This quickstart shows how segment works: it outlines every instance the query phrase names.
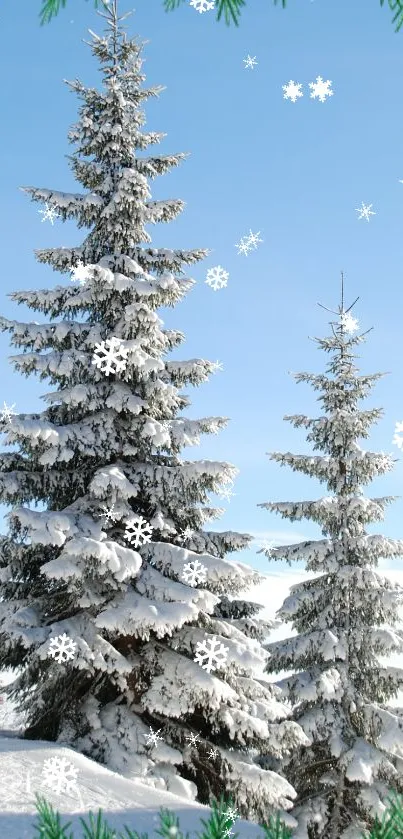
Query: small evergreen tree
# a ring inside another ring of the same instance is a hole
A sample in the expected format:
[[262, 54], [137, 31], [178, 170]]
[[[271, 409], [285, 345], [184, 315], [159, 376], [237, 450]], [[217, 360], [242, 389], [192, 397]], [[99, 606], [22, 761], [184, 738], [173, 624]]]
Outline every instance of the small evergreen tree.
[[140, 46], [125, 37], [115, 0], [105, 14], [109, 35], [93, 36], [92, 51], [101, 64], [105, 85], [101, 93], [76, 81], [70, 85], [83, 100], [79, 122], [68, 135], [78, 147], [71, 159], [73, 172], [87, 192], [73, 195], [46, 189], [26, 188], [34, 201], [46, 202], [48, 217], [55, 213], [91, 230], [80, 247], [44, 249], [36, 253], [39, 260], [79, 281], [37, 291], [14, 292], [11, 298], [56, 319], [49, 323], [21, 323], [2, 318], [0, 324], [24, 354], [12, 357], [17, 370], [49, 378], [55, 390], [44, 397], [49, 406], [41, 413], [2, 419], [7, 443], [20, 449], [0, 457], [0, 498], [12, 506], [9, 534], [1, 539], [0, 667], [19, 667], [21, 672], [9, 691], [28, 718], [26, 737], [63, 741], [121, 773], [206, 801], [228, 791], [241, 814], [267, 818], [270, 809], [289, 808], [296, 793], [280, 775], [261, 769], [253, 759], [266, 741], [276, 754], [307, 739], [298, 725], [286, 722], [287, 708], [276, 699], [279, 691], [258, 681], [267, 656], [260, 643], [269, 626], [256, 618], [257, 605], [229, 599], [260, 578], [250, 568], [225, 557], [250, 543], [247, 534], [203, 530], [204, 523], [221, 512], [208, 505], [208, 492], [219, 491], [237, 472], [231, 464], [180, 459], [182, 448], [197, 444], [201, 433], [216, 433], [227, 423], [223, 417], [188, 419], [180, 413], [190, 405], [181, 388], [205, 382], [215, 365], [205, 360], [167, 361], [165, 355], [184, 341], [183, 333], [163, 328], [156, 308], [176, 305], [193, 285], [182, 267], [201, 260], [206, 251], [152, 249], [145, 225], [174, 219], [184, 207], [180, 200], [151, 201], [148, 180], [179, 164], [184, 154], [141, 156], [141, 152], [161, 140], [162, 134], [142, 132], [142, 102], [160, 91], [142, 89]]
[[345, 310], [343, 294], [331, 335], [316, 342], [331, 358], [325, 374], [297, 373], [296, 382], [307, 382], [318, 392], [323, 414], [317, 418], [300, 415], [285, 417], [293, 426], [307, 430], [307, 439], [318, 454], [304, 455], [273, 453], [271, 459], [298, 472], [315, 478], [327, 487], [328, 495], [315, 501], [273, 502], [259, 505], [291, 521], [310, 520], [321, 526], [324, 539], [279, 547], [270, 552], [275, 559], [306, 561], [306, 568], [321, 575], [292, 587], [277, 616], [291, 624], [297, 636], [266, 645], [270, 655], [267, 672], [291, 671], [295, 674], [276, 683], [293, 706], [292, 717], [312, 740], [312, 745], [278, 761], [263, 758], [262, 765], [282, 770], [299, 795], [292, 813], [300, 824], [292, 839], [358, 839], [376, 815], [383, 813], [390, 784], [402, 791], [403, 719], [386, 705], [403, 683], [403, 670], [381, 665], [377, 656], [403, 650], [402, 633], [392, 628], [398, 619], [397, 609], [403, 598], [403, 589], [375, 571], [380, 557], [393, 558], [403, 554], [403, 542], [365, 532], [368, 523], [382, 521], [385, 507], [393, 498], [366, 498], [361, 488], [393, 468], [393, 459], [389, 455], [362, 450], [358, 440], [368, 437], [371, 426], [383, 413], [378, 409], [361, 410], [360, 403], [382, 374], [359, 375], [353, 350], [362, 344], [365, 334], [355, 335], [358, 325], [349, 308]]

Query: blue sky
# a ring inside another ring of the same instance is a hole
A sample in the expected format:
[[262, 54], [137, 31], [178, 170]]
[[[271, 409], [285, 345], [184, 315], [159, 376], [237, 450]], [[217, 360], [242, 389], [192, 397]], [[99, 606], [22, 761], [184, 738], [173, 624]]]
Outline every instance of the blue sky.
[[[354, 311], [363, 329], [374, 327], [360, 355], [363, 372], [388, 371], [367, 404], [383, 406], [386, 414], [371, 436], [371, 449], [400, 453], [392, 444], [395, 421], [403, 419], [402, 373], [402, 258], [403, 186], [401, 80], [403, 76], [403, 32], [395, 34], [388, 8], [381, 9], [378, 0], [289, 0], [285, 10], [268, 0], [247, 0], [239, 29], [216, 22], [214, 12], [199, 14], [187, 4], [167, 15], [160, 0], [137, 0], [135, 14], [128, 20], [128, 33], [149, 41], [144, 50], [146, 83], [167, 86], [159, 98], [146, 104], [147, 128], [167, 132], [160, 153], [191, 152], [185, 164], [153, 183], [153, 198], [181, 197], [188, 204], [179, 220], [150, 229], [155, 247], [210, 248], [209, 257], [189, 272], [198, 284], [183, 303], [163, 314], [166, 326], [182, 330], [188, 339], [173, 357], [218, 359], [225, 368], [197, 390], [189, 388], [192, 400], [189, 416], [228, 416], [232, 421], [218, 437], [204, 437], [200, 448], [189, 451], [189, 456], [231, 461], [240, 469], [232, 500], [214, 529], [232, 529], [286, 542], [319, 536], [318, 528], [307, 523], [291, 525], [257, 507], [258, 502], [320, 497], [324, 493], [317, 483], [271, 463], [265, 453], [269, 450], [307, 452], [304, 436], [282, 420], [283, 414], [306, 413], [316, 417], [318, 409], [311, 388], [293, 383], [289, 370], [323, 370], [326, 360], [308, 336], [326, 334], [328, 317], [316, 302], [335, 307], [339, 300], [340, 270], [344, 270], [347, 299], [361, 298]], [[84, 41], [88, 28], [103, 31], [91, 1], [67, 0], [67, 6], [50, 25], [39, 27], [40, 0], [14, 2], [1, 5], [1, 120], [0, 147], [2, 198], [0, 207], [2, 254], [0, 312], [11, 319], [43, 321], [42, 315], [14, 305], [5, 296], [13, 290], [51, 287], [64, 279], [34, 261], [34, 248], [79, 244], [84, 236], [72, 223], [42, 223], [39, 208], [17, 189], [22, 184], [81, 192], [69, 169], [67, 131], [77, 117], [78, 101], [62, 80], [79, 78], [88, 86], [100, 84], [98, 67]], [[39, 395], [51, 389], [47, 382], [15, 374], [6, 357], [16, 352], [6, 333], [0, 336], [0, 405], [16, 403], [15, 411], [35, 412], [45, 407]], [[393, 474], [374, 483], [370, 494], [403, 495], [403, 464], [400, 459]], [[403, 496], [390, 509], [380, 531], [403, 539]], [[334, 95], [323, 103], [310, 98], [308, 84], [319, 76], [332, 82]], [[229, 272], [228, 287], [214, 292], [205, 282], [207, 269], [218, 265]], [[251, 230], [260, 233], [263, 243], [247, 256], [238, 255], [235, 244]], [[265, 572], [282, 567], [257, 555], [254, 548], [235, 557]], [[282, 86], [292, 80], [303, 85], [304, 96], [295, 103], [283, 99]], [[363, 202], [374, 206], [369, 224], [354, 211]], [[256, 57], [257, 67], [247, 71], [242, 63], [248, 54]], [[119, 0], [122, 13], [133, 8], [131, 0]]]

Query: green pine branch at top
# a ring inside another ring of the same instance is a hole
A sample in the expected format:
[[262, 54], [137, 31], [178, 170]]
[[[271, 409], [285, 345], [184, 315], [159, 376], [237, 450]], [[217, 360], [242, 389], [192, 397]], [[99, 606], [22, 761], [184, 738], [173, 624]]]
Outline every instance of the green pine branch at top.
[[[389, 807], [381, 822], [377, 817], [367, 839], [403, 839], [403, 798], [395, 792], [388, 800]], [[71, 823], [62, 826], [59, 814], [44, 799], [36, 795], [36, 805], [39, 821], [35, 828], [38, 834], [34, 839], [74, 839], [73, 833], [66, 834]], [[230, 835], [236, 839], [240, 834], [229, 834], [229, 829], [234, 822], [226, 812], [232, 803], [221, 798], [219, 803], [213, 800], [211, 804], [212, 812], [208, 821], [202, 820], [204, 827], [203, 833], [198, 835], [197, 839], [225, 839]], [[88, 824], [80, 817], [84, 832], [82, 839], [149, 839], [147, 834], [141, 835], [125, 826], [124, 833], [117, 834], [104, 820], [100, 809], [96, 819], [90, 811]], [[189, 839], [189, 834], [184, 837], [180, 830], [178, 817], [169, 811], [160, 808], [160, 828], [156, 834], [164, 839]], [[272, 817], [268, 824], [261, 825], [264, 832], [264, 839], [292, 839], [292, 831], [281, 821], [277, 813], [276, 820]]]
[[[220, 20], [223, 15], [227, 25], [231, 24], [231, 20], [238, 26], [242, 7], [246, 5], [245, 0], [215, 0], [217, 11], [217, 20]], [[42, 0], [42, 8], [40, 11], [40, 21], [41, 25], [48, 23], [57, 15], [61, 8], [65, 8], [67, 0]], [[395, 26], [395, 31], [398, 32], [403, 25], [403, 0], [387, 0], [389, 8], [394, 14], [392, 21]], [[171, 11], [177, 8], [184, 2], [188, 2], [188, 0], [163, 0], [164, 7], [166, 11]], [[281, 3], [285, 9], [287, 0], [273, 0], [274, 4]], [[99, 0], [94, 0], [96, 9], [99, 4]], [[380, 5], [384, 6], [386, 0], [380, 0]]]
[[[52, 18], [56, 17], [60, 10], [60, 8], [65, 8], [67, 0], [42, 0], [42, 7], [40, 11], [40, 21], [41, 25], [48, 23], [52, 20]], [[98, 0], [94, 0], [95, 8], [98, 8]]]

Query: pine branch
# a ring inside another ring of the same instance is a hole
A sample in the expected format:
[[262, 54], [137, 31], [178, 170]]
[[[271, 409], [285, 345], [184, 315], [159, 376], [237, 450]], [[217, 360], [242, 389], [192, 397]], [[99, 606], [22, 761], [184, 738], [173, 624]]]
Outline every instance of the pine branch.
[[[391, 11], [396, 12], [392, 20], [392, 23], [396, 23], [396, 27], [395, 32], [399, 31], [403, 25], [403, 0], [388, 0], [389, 7]], [[384, 4], [385, 0], [380, 0], [381, 6], [385, 5]]]
[[[245, 0], [215, 0], [217, 11], [217, 21], [219, 21], [224, 14], [225, 23], [229, 26], [231, 19], [237, 27], [239, 25], [240, 13], [241, 8], [246, 5]], [[42, 0], [42, 8], [40, 12], [40, 21], [41, 25], [48, 23], [58, 14], [61, 8], [65, 8], [67, 0]], [[395, 13], [392, 21], [396, 26], [395, 31], [397, 32], [403, 27], [403, 0], [388, 0], [388, 4], [391, 11]], [[172, 11], [188, 0], [163, 0], [165, 11]], [[283, 8], [286, 8], [286, 4], [287, 0], [273, 0], [274, 4], [281, 2]], [[94, 0], [95, 8], [98, 8], [98, 4], [99, 0]], [[381, 6], [384, 6], [385, 0], [380, 0]]]
[[89, 826], [82, 817], [80, 820], [84, 830], [84, 835], [83, 839], [116, 839], [116, 831], [110, 828], [107, 823], [103, 820], [102, 811], [99, 809], [96, 821], [92, 811], [89, 812]]
[[292, 839], [292, 833], [291, 829], [286, 826], [280, 819], [278, 812], [275, 818], [271, 816], [268, 824], [261, 824], [265, 834], [265, 839]]
[[66, 831], [71, 826], [71, 821], [65, 825], [61, 825], [60, 814], [54, 811], [53, 807], [37, 794], [36, 797], [36, 807], [38, 814], [38, 824], [35, 825], [35, 829], [38, 833], [37, 839], [73, 839], [73, 834], [67, 835]]
[[[65, 8], [67, 0], [42, 0], [42, 7], [40, 11], [40, 21], [41, 25], [48, 23], [55, 17], [56, 17], [60, 10], [60, 8]], [[94, 0], [95, 8], [98, 8], [98, 0]]]

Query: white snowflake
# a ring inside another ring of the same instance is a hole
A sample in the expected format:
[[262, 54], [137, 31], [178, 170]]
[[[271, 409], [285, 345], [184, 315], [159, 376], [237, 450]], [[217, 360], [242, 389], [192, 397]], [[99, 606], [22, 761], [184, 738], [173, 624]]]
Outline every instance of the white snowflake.
[[234, 822], [238, 817], [239, 819], [239, 815], [235, 807], [229, 807], [227, 811], [223, 812], [226, 817], [226, 818]]
[[345, 332], [348, 334], [352, 334], [358, 330], [359, 326], [358, 320], [351, 315], [350, 312], [343, 312], [340, 316], [340, 324]]
[[398, 435], [403, 434], [403, 422], [396, 422], [395, 431], [392, 443], [398, 446], [399, 450], [403, 448], [403, 437]]
[[207, 756], [210, 758], [215, 759], [217, 758], [219, 754], [218, 750], [214, 748], [215, 749], [210, 749]]
[[290, 100], [295, 103], [297, 99], [303, 96], [302, 89], [302, 84], [296, 83], [291, 79], [287, 84], [282, 86], [284, 93], [284, 98]]
[[248, 54], [247, 58], [242, 61], [245, 65], [245, 69], [254, 69], [258, 62], [256, 60], [256, 56], [252, 57]]
[[225, 664], [229, 648], [224, 646], [214, 635], [212, 637], [201, 642], [196, 642], [196, 654], [194, 661], [209, 673], [213, 671], [221, 665]]
[[263, 242], [263, 240], [259, 238], [260, 234], [260, 231], [256, 233], [252, 233], [251, 229], [250, 231], [247, 238], [248, 240], [248, 244], [250, 248], [257, 249], [258, 244]]
[[191, 586], [195, 586], [199, 583], [205, 582], [207, 574], [207, 568], [201, 563], [197, 559], [184, 565], [184, 569], [182, 575], [182, 579]]
[[188, 540], [193, 536], [194, 532], [190, 527], [186, 527], [183, 532], [182, 535], [183, 542]]
[[218, 361], [214, 362], [213, 363], [213, 368], [212, 372], [223, 371], [223, 363]]
[[54, 757], [45, 760], [42, 772], [44, 783], [52, 789], [57, 794], [72, 792], [77, 782], [77, 778], [78, 770], [63, 757]]
[[356, 210], [359, 214], [359, 215], [358, 219], [365, 218], [369, 223], [369, 216], [371, 215], [375, 215], [376, 213], [371, 209], [373, 205], [372, 204], [368, 205], [366, 205], [362, 202], [361, 208], [356, 208]]
[[49, 220], [53, 226], [55, 218], [59, 218], [59, 215], [55, 209], [56, 208], [49, 207], [47, 203], [45, 203], [45, 210], [38, 210], [39, 214], [43, 215], [42, 222]]
[[333, 96], [334, 91], [330, 89], [332, 82], [328, 80], [325, 82], [319, 75], [314, 82], [308, 84], [311, 89], [311, 98], [318, 98], [320, 102], [325, 102], [327, 97]]
[[112, 523], [118, 519], [120, 517], [114, 512], [115, 506], [114, 502], [110, 509], [104, 505], [102, 505], [102, 510], [103, 508], [104, 512], [99, 514], [99, 517], [104, 518], [105, 518], [106, 522], [110, 522]]
[[194, 8], [200, 13], [213, 10], [215, 7], [215, 0], [190, 0], [190, 5]]
[[77, 645], [65, 632], [63, 634], [51, 639], [49, 643], [49, 655], [59, 663], [63, 663], [69, 660], [73, 660], [74, 658], [75, 652]]
[[111, 373], [124, 372], [127, 362], [128, 349], [125, 348], [120, 340], [115, 337], [113, 337], [95, 345], [92, 363], [108, 377]]
[[163, 738], [159, 736], [159, 732], [163, 729], [160, 729], [156, 732], [154, 732], [151, 726], [149, 726], [150, 730], [150, 732], [146, 737], [146, 742], [148, 746], [157, 746], [158, 740], [162, 741], [164, 739]]
[[85, 266], [83, 262], [79, 259], [77, 266], [70, 269], [72, 276], [70, 280], [74, 282], [78, 282], [83, 287], [90, 276], [89, 269], [90, 266]]
[[12, 411], [15, 406], [15, 402], [10, 408], [4, 401], [3, 406], [3, 408], [0, 414], [1, 420], [3, 421], [7, 421], [11, 424], [12, 420], [12, 416], [17, 416], [16, 412]]
[[227, 286], [228, 276], [229, 278], [229, 273], [223, 269], [219, 264], [218, 266], [211, 268], [207, 270], [207, 278], [205, 282], [215, 291]]
[[200, 740], [200, 738], [198, 734], [191, 733], [184, 738], [189, 741], [189, 745], [192, 746], [196, 746], [196, 745]]
[[240, 242], [235, 245], [238, 249], [238, 255], [243, 254], [247, 256], [251, 249], [245, 237], [244, 237], [242, 238], [241, 238]]
[[134, 516], [126, 522], [125, 537], [131, 544], [134, 541], [135, 548], [151, 541], [152, 532], [152, 528], [142, 516]]

